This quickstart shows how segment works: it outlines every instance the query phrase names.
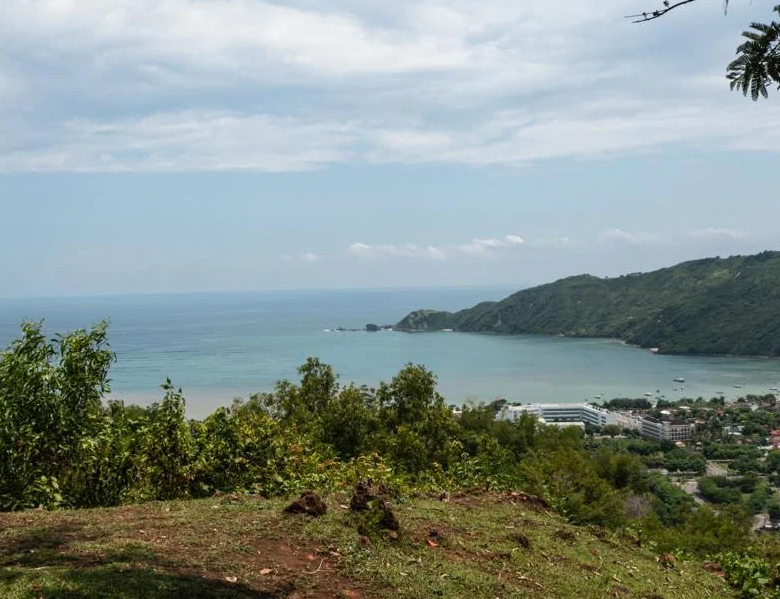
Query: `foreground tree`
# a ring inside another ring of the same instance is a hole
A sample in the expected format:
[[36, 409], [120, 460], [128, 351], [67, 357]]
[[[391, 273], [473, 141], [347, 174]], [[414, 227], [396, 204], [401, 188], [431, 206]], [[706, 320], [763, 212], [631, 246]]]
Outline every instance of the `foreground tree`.
[[[727, 66], [727, 76], [732, 90], [741, 90], [746, 97], [748, 93], [755, 102], [760, 96], [768, 98], [768, 86], [777, 85], [780, 90], [780, 23], [773, 21], [767, 24], [755, 22], [750, 25], [750, 30], [744, 31], [742, 35], [747, 40], [736, 49], [737, 58]], [[663, 0], [663, 7], [651, 11], [628, 16], [636, 23], [648, 22], [660, 18], [677, 8], [699, 0], [683, 0], [673, 3], [668, 0]], [[780, 4], [773, 9], [780, 17]], [[728, 0], [724, 0], [724, 8], [728, 8]]]
[[14, 509], [18, 507], [57, 506], [66, 492], [81, 494], [90, 483], [85, 465], [89, 463], [102, 431], [101, 404], [104, 394], [110, 390], [108, 372], [114, 356], [107, 342], [107, 323], [101, 323], [89, 331], [80, 330], [48, 340], [41, 323], [25, 323], [22, 327], [22, 336], [0, 355], [0, 509]]

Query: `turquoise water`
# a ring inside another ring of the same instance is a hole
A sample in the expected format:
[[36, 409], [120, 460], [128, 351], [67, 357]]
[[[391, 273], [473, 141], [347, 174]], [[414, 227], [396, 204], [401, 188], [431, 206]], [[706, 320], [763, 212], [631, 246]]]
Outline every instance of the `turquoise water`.
[[[103, 318], [111, 318], [110, 339], [118, 359], [111, 372], [113, 396], [144, 404], [160, 399], [159, 385], [168, 377], [185, 391], [191, 416], [200, 417], [235, 397], [269, 389], [281, 378], [295, 379], [295, 368], [311, 355], [332, 364], [343, 380], [373, 385], [388, 379], [407, 362], [423, 363], [438, 374], [440, 391], [451, 404], [471, 399], [489, 400], [501, 397], [524, 402], [569, 402], [626, 396], [637, 397], [650, 393], [673, 399], [685, 396], [712, 396], [720, 390], [729, 398], [748, 393], [767, 393], [770, 387], [780, 386], [780, 361], [771, 359], [656, 356], [611, 340], [588, 340], [538, 336], [506, 337], [450, 333], [410, 334], [391, 332], [333, 332], [334, 327], [357, 328], [369, 323], [390, 324], [416, 308], [460, 309], [485, 299], [498, 299], [507, 295], [511, 289], [454, 289], [274, 292], [12, 300], [0, 300], [0, 345], [5, 346], [18, 334], [18, 324], [24, 319], [46, 319], [47, 332], [54, 333], [88, 325]], [[684, 389], [672, 379], [685, 377]]]

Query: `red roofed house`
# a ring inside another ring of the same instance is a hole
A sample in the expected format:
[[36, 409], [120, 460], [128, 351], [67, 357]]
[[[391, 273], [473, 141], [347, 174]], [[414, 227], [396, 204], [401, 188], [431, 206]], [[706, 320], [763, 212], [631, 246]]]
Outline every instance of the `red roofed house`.
[[780, 448], [780, 429], [776, 429], [771, 432], [771, 444], [773, 448]]

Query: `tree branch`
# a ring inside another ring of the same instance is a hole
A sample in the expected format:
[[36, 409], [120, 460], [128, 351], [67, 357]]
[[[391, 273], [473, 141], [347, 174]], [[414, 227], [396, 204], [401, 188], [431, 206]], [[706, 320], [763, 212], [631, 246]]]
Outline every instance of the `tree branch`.
[[659, 18], [665, 15], [669, 12], [681, 6], [697, 1], [698, 0], [683, 0], [671, 5], [666, 1], [664, 8], [655, 10], [650, 12], [644, 12], [639, 14], [626, 16], [625, 18], [637, 19], [631, 22], [640, 23], [651, 21]]

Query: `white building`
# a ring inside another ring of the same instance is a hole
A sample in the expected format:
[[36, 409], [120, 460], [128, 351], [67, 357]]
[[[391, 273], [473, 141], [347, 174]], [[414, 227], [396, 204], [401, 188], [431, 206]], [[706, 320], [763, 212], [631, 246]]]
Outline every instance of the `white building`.
[[585, 424], [589, 424], [600, 427], [612, 425], [639, 431], [643, 437], [659, 440], [683, 441], [692, 438], [694, 430], [694, 424], [676, 424], [666, 421], [659, 421], [627, 413], [612, 412], [606, 409], [582, 403], [583, 404], [548, 404], [506, 405], [497, 413], [496, 418], [500, 420], [515, 422], [524, 414], [529, 414], [537, 417], [542, 424], [561, 426], [566, 425], [581, 426], [584, 430]]
[[618, 425], [618, 415], [605, 409], [592, 406], [588, 404], [531, 404], [522, 406], [505, 405], [497, 415], [497, 419], [502, 420], [515, 421], [520, 418], [522, 414], [529, 414], [534, 415], [543, 420], [548, 424], [573, 422], [587, 423], [597, 426]]
[[641, 427], [639, 430], [644, 437], [660, 440], [683, 441], [691, 439], [693, 435], [695, 426], [694, 424], [678, 423], [677, 424], [666, 421], [659, 421], [648, 418], [641, 418]]

